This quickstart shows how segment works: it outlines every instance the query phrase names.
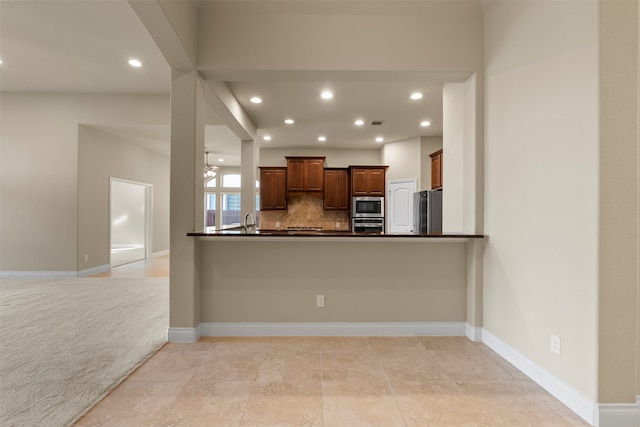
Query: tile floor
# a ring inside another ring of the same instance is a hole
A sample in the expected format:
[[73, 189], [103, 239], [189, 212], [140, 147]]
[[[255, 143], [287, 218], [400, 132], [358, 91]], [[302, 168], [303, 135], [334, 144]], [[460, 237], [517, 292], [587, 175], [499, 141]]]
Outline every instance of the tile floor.
[[167, 343], [163, 348], [81, 419], [76, 426], [333, 426], [343, 427], [374, 426], [388, 427], [399, 426], [540, 426], [551, 427], [588, 425], [554, 398], [483, 344], [472, 342], [463, 337], [368, 338], [364, 337], [273, 337], [269, 338], [205, 338], [194, 344]]

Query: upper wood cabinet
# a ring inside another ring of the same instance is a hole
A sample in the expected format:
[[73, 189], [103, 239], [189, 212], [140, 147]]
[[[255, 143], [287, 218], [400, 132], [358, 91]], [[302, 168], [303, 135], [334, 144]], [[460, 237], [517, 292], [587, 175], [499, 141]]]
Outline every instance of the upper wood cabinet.
[[443, 150], [441, 149], [430, 154], [431, 160], [431, 189], [442, 189], [442, 170]]
[[385, 196], [385, 177], [387, 166], [350, 166], [351, 180], [352, 196]]
[[286, 157], [287, 161], [287, 188], [288, 192], [322, 192], [324, 188], [324, 167], [325, 157]]
[[323, 206], [325, 210], [348, 211], [350, 207], [349, 178], [349, 170], [344, 168], [328, 168], [324, 170], [324, 195]]
[[260, 210], [282, 210], [287, 209], [287, 167], [260, 167]]

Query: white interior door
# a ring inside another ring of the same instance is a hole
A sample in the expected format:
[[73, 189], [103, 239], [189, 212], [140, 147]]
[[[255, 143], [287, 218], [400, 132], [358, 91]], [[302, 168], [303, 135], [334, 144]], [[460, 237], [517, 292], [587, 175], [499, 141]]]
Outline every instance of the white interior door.
[[413, 229], [413, 195], [416, 191], [417, 183], [417, 179], [405, 179], [403, 180], [389, 180], [387, 187], [388, 191], [387, 198], [387, 232], [394, 233], [410, 233]]
[[110, 209], [110, 263], [112, 267], [132, 262], [146, 259], [149, 253], [150, 229], [150, 211], [151, 185], [111, 178]]

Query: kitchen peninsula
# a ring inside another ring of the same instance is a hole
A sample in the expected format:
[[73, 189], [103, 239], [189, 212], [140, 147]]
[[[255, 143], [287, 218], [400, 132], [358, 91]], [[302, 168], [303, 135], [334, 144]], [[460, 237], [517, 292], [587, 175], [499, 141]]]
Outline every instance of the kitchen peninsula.
[[[327, 335], [466, 335], [471, 339], [478, 340], [482, 316], [482, 264], [483, 236], [459, 234], [425, 235], [374, 234], [343, 232], [267, 231], [247, 232], [241, 229], [188, 233], [198, 239], [200, 275], [199, 280], [200, 321], [197, 328], [182, 335], [175, 329], [170, 341], [193, 340], [200, 336]], [[318, 296], [322, 296], [323, 307], [317, 306]]]

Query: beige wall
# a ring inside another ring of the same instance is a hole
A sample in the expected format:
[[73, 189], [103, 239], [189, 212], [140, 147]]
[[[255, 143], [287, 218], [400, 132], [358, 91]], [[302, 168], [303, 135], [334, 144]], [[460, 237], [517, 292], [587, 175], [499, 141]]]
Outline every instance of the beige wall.
[[287, 166], [285, 156], [325, 156], [326, 160], [325, 167], [347, 167], [351, 165], [381, 165], [381, 154], [380, 150], [374, 149], [334, 149], [312, 148], [268, 148], [262, 147], [259, 154], [260, 159], [259, 164], [262, 166]]
[[[201, 242], [201, 303], [201, 322], [466, 322], [466, 244], [437, 242], [331, 241], [298, 241], [274, 242], [265, 237], [256, 240]], [[315, 308], [316, 294], [325, 294], [325, 309]]]
[[[78, 270], [83, 270], [109, 263], [109, 211], [110, 177], [140, 182], [153, 185], [152, 230], [152, 253], [169, 250], [169, 157], [141, 148], [130, 140], [123, 140], [93, 127], [81, 125], [79, 128], [78, 166]], [[88, 255], [89, 261], [84, 261], [84, 254]]]
[[[395, 71], [475, 71], [482, 67], [482, 12], [479, 2], [430, 1], [426, 2], [370, 2], [363, 8], [361, 2], [271, 2], [250, 1], [246, 2], [209, 2], [199, 8], [198, 65], [201, 70], [286, 70]], [[312, 11], [319, 3], [323, 11]]]
[[416, 188], [420, 188], [421, 184], [421, 167], [422, 169], [420, 137], [417, 137], [406, 140], [384, 144], [382, 148], [382, 163], [389, 166], [386, 173], [386, 180], [416, 179]]
[[599, 251], [599, 290], [598, 401], [604, 403], [634, 403], [636, 395], [640, 395], [633, 372], [637, 372], [638, 288], [638, 171], [638, 2], [631, 0], [602, 2], [600, 6], [600, 118], [599, 177], [600, 190], [598, 247]]
[[[530, 360], [594, 401], [598, 401], [598, 173], [599, 167], [598, 156], [598, 3], [578, 1], [550, 2], [495, 2], [485, 13], [486, 114], [485, 129], [485, 233], [489, 236], [484, 261], [484, 328]], [[557, 356], [549, 351], [551, 333], [562, 339], [562, 355]]]
[[152, 95], [91, 95], [20, 93], [3, 93], [0, 102], [0, 148], [2, 153], [0, 161], [0, 218], [0, 271], [42, 271], [75, 272], [77, 268], [78, 222], [78, 124], [129, 124], [166, 125], [169, 119], [168, 96]]

